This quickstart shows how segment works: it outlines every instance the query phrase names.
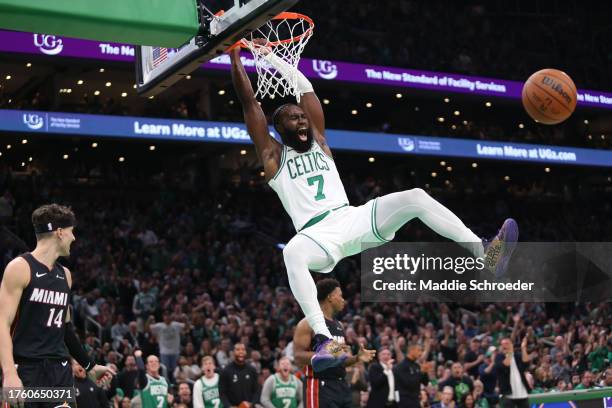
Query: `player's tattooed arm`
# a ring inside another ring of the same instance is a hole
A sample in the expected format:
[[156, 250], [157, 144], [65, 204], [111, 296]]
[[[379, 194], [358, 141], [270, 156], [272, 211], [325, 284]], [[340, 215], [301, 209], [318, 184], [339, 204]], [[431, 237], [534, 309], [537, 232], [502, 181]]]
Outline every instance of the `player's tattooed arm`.
[[316, 354], [311, 349], [311, 343], [313, 335], [313, 332], [306, 319], [302, 319], [298, 324], [294, 333], [293, 341], [294, 345], [294, 356], [295, 364], [299, 367], [309, 365], [313, 355]]
[[231, 74], [234, 87], [242, 106], [244, 118], [250, 138], [254, 142], [258, 157], [264, 168], [265, 175], [267, 180], [271, 179], [277, 172], [280, 162], [280, 144], [270, 136], [266, 118], [256, 98], [249, 78], [240, 59], [239, 48], [230, 51], [230, 55], [232, 63]]

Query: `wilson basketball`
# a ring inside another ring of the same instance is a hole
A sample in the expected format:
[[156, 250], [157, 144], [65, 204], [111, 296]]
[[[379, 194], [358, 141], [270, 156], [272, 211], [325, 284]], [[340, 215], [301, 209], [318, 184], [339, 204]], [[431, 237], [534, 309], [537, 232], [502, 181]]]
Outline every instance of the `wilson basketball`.
[[543, 69], [535, 73], [529, 77], [524, 86], [522, 92], [522, 103], [527, 113], [535, 120], [541, 123], [550, 125], [560, 123], [569, 118], [575, 109], [577, 100], [577, 92], [576, 87], [572, 79], [565, 73], [559, 70], [553, 69]]

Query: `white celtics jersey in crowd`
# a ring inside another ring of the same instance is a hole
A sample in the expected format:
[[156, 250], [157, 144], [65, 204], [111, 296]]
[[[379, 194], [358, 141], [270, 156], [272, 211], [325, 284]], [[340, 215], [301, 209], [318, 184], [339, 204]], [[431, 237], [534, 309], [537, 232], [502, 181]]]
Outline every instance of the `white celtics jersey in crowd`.
[[270, 187], [277, 193], [285, 209], [291, 218], [297, 231], [301, 230], [311, 219], [329, 211], [349, 204], [348, 200], [334, 161], [326, 154], [316, 141], [313, 141], [312, 148], [302, 154], [284, 144], [282, 148], [279, 170], [269, 182]]

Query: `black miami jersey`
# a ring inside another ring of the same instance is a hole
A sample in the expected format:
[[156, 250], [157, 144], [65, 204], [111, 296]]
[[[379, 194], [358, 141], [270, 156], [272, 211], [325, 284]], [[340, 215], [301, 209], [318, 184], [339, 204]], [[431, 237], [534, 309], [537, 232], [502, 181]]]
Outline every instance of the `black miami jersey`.
[[14, 321], [11, 330], [13, 346], [13, 355], [16, 363], [25, 360], [61, 359], [70, 357], [64, 342], [65, 323], [67, 316], [70, 290], [64, 269], [58, 262], [51, 269], [34, 258], [30, 252], [20, 256], [28, 263], [30, 271], [30, 282], [23, 290]]

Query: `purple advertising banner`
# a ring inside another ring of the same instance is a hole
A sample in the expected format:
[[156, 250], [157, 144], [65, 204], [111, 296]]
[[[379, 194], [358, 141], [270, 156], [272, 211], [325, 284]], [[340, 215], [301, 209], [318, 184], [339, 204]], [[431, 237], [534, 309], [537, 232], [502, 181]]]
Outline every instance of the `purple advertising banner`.
[[[358, 64], [335, 61], [302, 58], [299, 69], [309, 78], [323, 80], [353, 82], [357, 83], [390, 86], [397, 88], [411, 88], [512, 98], [519, 100], [523, 86], [522, 82], [479, 77], [465, 75], [407, 69], [372, 65]], [[135, 48], [131, 45], [93, 41], [50, 35], [0, 30], [0, 51], [42, 55], [70, 57], [129, 62], [134, 62]], [[578, 89], [578, 105], [612, 109], [612, 93]], [[203, 69], [229, 71], [230, 67], [229, 56], [224, 54], [203, 65]], [[247, 71], [254, 72], [254, 62], [252, 56], [244, 54], [243, 59]]]

